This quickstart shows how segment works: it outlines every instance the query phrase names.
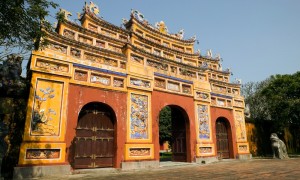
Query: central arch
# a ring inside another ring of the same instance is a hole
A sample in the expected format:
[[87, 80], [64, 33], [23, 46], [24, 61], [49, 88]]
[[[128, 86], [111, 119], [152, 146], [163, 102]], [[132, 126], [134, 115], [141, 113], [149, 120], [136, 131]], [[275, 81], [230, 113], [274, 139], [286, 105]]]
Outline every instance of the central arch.
[[113, 110], [107, 105], [102, 103], [97, 102], [93, 102], [85, 105], [81, 110], [78, 117], [78, 121], [76, 129], [75, 145], [74, 168], [91, 168], [110, 167], [114, 167], [115, 149], [115, 130], [114, 126], [115, 122], [115, 114]]
[[[188, 146], [187, 142], [189, 142], [188, 135], [187, 135], [189, 127], [189, 121], [188, 116], [184, 109], [179, 106], [175, 105], [166, 105], [160, 112], [159, 120], [160, 134], [159, 132], [160, 140], [160, 146], [163, 141], [163, 140], [168, 141], [169, 146], [172, 153], [171, 159], [167, 159], [172, 161], [187, 162], [187, 152]], [[162, 139], [161, 136], [165, 136]], [[167, 116], [168, 117], [163, 117], [163, 116]]]

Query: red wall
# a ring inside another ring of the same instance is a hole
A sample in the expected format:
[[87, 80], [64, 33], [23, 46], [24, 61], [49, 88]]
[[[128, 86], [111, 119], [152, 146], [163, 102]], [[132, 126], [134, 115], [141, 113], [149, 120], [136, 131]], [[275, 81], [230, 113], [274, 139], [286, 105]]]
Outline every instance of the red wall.
[[227, 119], [229, 124], [230, 124], [230, 128], [228, 132], [229, 137], [230, 157], [231, 158], [236, 158], [234, 157], [238, 154], [237, 153], [236, 136], [234, 120], [233, 110], [230, 110], [221, 108], [211, 107], [211, 117], [212, 127], [213, 141], [215, 145], [215, 152], [217, 155], [216, 138], [216, 120], [220, 117], [226, 118]]
[[83, 106], [90, 102], [101, 102], [106, 104], [112, 108], [114, 112], [116, 117], [115, 128], [116, 145], [115, 146], [115, 159], [114, 168], [120, 168], [121, 161], [123, 160], [124, 154], [123, 155], [126, 135], [126, 128], [127, 106], [127, 93], [114, 91], [104, 90], [101, 89], [82, 86], [70, 84], [69, 87], [68, 101], [67, 110], [67, 123], [66, 138], [65, 140], [67, 149], [66, 158], [67, 162], [72, 162], [74, 157], [74, 153], [73, 149], [72, 142], [75, 136], [78, 117], [80, 111]]
[[186, 113], [188, 117], [188, 123], [186, 124], [187, 130], [187, 138], [186, 136], [187, 144], [187, 161], [190, 162], [194, 161], [195, 155], [195, 145], [196, 141], [195, 124], [194, 125], [195, 119], [194, 102], [192, 97], [185, 96], [172, 94], [158, 91], [153, 91], [152, 94], [152, 121], [153, 133], [154, 153], [155, 160], [159, 160], [159, 152], [160, 148], [159, 141], [159, 114], [162, 109], [163, 108], [168, 105], [175, 105], [181, 107]]

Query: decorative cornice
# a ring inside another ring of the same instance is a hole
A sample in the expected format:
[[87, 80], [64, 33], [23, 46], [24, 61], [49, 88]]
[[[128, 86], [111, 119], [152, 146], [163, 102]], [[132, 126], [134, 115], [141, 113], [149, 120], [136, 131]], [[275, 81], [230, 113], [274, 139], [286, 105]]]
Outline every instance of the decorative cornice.
[[241, 84], [230, 83], [216, 80], [212, 79], [209, 79], [210, 82], [215, 83], [219, 85], [231, 86], [236, 87], [240, 87]]
[[80, 64], [74, 63], [73, 62], [73, 66], [76, 67], [87, 69], [88, 69], [104, 73], [112, 74], [120, 76], [127, 77], [127, 74], [113, 71], [105, 69], [99, 68], [94, 67]]
[[76, 28], [77, 31], [83, 33], [87, 33], [85, 34], [90, 35], [96, 37], [100, 39], [103, 39], [109, 41], [114, 41], [116, 43], [123, 44], [127, 43], [119, 39], [113, 38], [110, 37], [99, 33], [97, 33], [91, 30], [84, 28], [81, 26], [72, 22], [68, 21], [67, 22], [66, 20], [65, 25], [70, 28], [71, 25], [72, 28]]
[[131, 18], [125, 26], [128, 30], [129, 28], [133, 22], [135, 22], [139, 25], [154, 33], [155, 34], [157, 34], [166, 38], [167, 40], [168, 38], [174, 40], [172, 41], [176, 41], [180, 43], [192, 45], [194, 44], [195, 40], [187, 39], [189, 40], [180, 39], [167, 34], [164, 34], [152, 28], [145, 24], [144, 24], [138, 20], [133, 16], [131, 16]]
[[159, 74], [161, 73], [154, 72], [155, 77], [156, 76], [165, 78], [170, 79], [177, 81], [184, 82], [184, 83], [193, 84], [193, 81], [186, 80], [179, 78], [171, 76], [168, 76], [164, 74]]
[[128, 46], [132, 48], [134, 52], [140, 53], [145, 56], [149, 56], [148, 57], [156, 59], [161, 62], [161, 60], [167, 61], [165, 62], [168, 63], [184, 67], [184, 68], [188, 68], [198, 72], [198, 71], [203, 70], [201, 71], [205, 71], [208, 69], [206, 68], [193, 66], [179, 62], [177, 62], [173, 60], [168, 59], [161, 56], [150, 53], [131, 44], [127, 44]]
[[191, 58], [195, 58], [196, 57], [198, 61], [198, 59], [199, 55], [197, 54], [183, 52], [175, 49], [169, 48], [160, 44], [159, 44], [147, 39], [132, 31], [130, 32], [139, 38], [139, 40], [140, 40], [148, 44], [154, 45], [155, 46], [159, 46], [159, 48], [166, 50], [169, 52], [171, 51], [174, 54], [187, 57]]
[[224, 95], [211, 92], [210, 94], [213, 96], [221, 97], [224, 98], [231, 99], [234, 97]]
[[47, 36], [54, 40], [59, 41], [57, 42], [62, 42], [62, 43], [71, 45], [75, 47], [84, 49], [99, 54], [99, 52], [100, 52], [106, 55], [111, 56], [109, 55], [114, 55], [118, 57], [118, 58], [122, 58], [122, 60], [127, 61], [126, 56], [122, 53], [117, 53], [117, 52], [102, 48], [97, 47], [80, 42], [76, 41], [77, 40], [70, 39], [56, 33], [47, 31]]

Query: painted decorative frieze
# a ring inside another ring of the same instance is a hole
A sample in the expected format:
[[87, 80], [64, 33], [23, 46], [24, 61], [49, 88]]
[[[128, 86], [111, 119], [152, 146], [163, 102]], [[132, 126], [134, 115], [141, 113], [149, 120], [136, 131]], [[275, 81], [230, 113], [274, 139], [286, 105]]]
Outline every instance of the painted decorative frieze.
[[208, 101], [209, 99], [209, 94], [208, 93], [196, 92], [196, 98], [203, 100], [204, 100]]
[[79, 35], [78, 37], [78, 41], [84, 43], [91, 45], [92, 45], [92, 41], [93, 43], [92, 39], [88, 38], [84, 36]]
[[36, 63], [36, 67], [38, 67], [45, 70], [55, 71], [62, 72], [66, 73], [69, 72], [69, 66], [66, 64], [62, 64], [50, 61], [43, 60], [41, 59], [37, 59]]
[[168, 65], [166, 64], [159, 63], [154, 61], [148, 60], [147, 61], [147, 65], [151, 67], [153, 67], [159, 70], [162, 70], [167, 71], [168, 69]]
[[96, 32], [97, 32], [97, 26], [93, 25], [89, 23], [88, 24], [88, 29], [93, 31]]
[[35, 90], [34, 102], [31, 123], [31, 136], [58, 136], [60, 132], [61, 110], [61, 105], [63, 93], [63, 83], [46, 81], [47, 80], [38, 80]]
[[64, 28], [63, 35], [64, 36], [71, 39], [75, 39], [75, 33], [72, 31], [65, 29]]
[[139, 79], [131, 78], [130, 80], [130, 84], [136, 86], [148, 88], [152, 87], [151, 86], [150, 81], [141, 80]]
[[135, 94], [132, 93], [130, 97], [131, 102], [130, 111], [130, 138], [133, 139], [147, 139], [149, 138], [148, 127], [149, 124], [148, 119], [148, 97], [147, 95], [143, 95]]
[[168, 89], [169, 90], [180, 92], [180, 87], [179, 83], [170, 82], [169, 81], [167, 85]]
[[155, 78], [154, 83], [155, 87], [161, 88], [165, 89], [166, 88], [166, 84], [165, 80], [161, 79], [159, 79]]
[[191, 94], [191, 86], [187, 85], [182, 85], [182, 92], [187, 94]]
[[96, 74], [91, 74], [90, 82], [100, 84], [106, 85], [106, 86], [110, 85], [111, 80], [109, 76], [104, 76]]
[[244, 141], [248, 140], [246, 138], [246, 131], [245, 124], [244, 115], [242, 111], [235, 111], [235, 123], [236, 133], [237, 141]]
[[210, 139], [210, 131], [209, 114], [209, 110], [207, 105], [197, 105], [198, 120], [199, 128], [199, 139], [203, 139], [206, 140]]
[[60, 149], [27, 149], [26, 152], [26, 159], [56, 159], [60, 158]]
[[240, 152], [248, 152], [248, 148], [247, 145], [239, 145], [238, 150]]
[[81, 71], [75, 70], [74, 79], [80, 81], [87, 81], [88, 75], [86, 71]]
[[199, 147], [199, 152], [202, 154], [212, 154], [213, 152], [212, 151], [212, 147]]
[[120, 68], [125, 69], [126, 69], [126, 63], [124, 62], [120, 62]]
[[61, 53], [66, 54], [67, 52], [67, 47], [62, 45], [57, 44], [50, 42], [48, 46], [48, 48]]
[[151, 154], [150, 150], [152, 149], [149, 148], [129, 148], [129, 156], [150, 156]]
[[82, 57], [81, 56], [81, 51], [77, 49], [73, 48], [72, 47], [70, 52], [71, 56], [78, 58]]
[[99, 56], [96, 56], [91, 54], [85, 53], [84, 55], [84, 59], [89, 60], [93, 62], [102, 63], [104, 62], [104, 58]]
[[123, 79], [115, 78], [114, 79], [113, 86], [116, 87], [122, 87], [123, 89], [124, 85], [124, 80]]

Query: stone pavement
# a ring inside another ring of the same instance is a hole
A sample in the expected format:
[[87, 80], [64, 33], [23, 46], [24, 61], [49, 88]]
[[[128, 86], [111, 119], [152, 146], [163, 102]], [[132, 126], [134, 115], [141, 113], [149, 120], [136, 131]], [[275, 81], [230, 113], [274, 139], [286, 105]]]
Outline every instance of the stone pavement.
[[216, 163], [208, 164], [182, 163], [161, 163], [161, 167], [156, 169], [148, 169], [132, 170], [128, 171], [111, 169], [84, 170], [67, 176], [59, 177], [45, 177], [41, 179], [69, 179], [73, 180], [86, 179], [100, 179], [111, 180], [115, 179], [130, 180], [157, 180], [178, 179], [182, 179], [186, 180], [191, 179], [258, 179], [270, 179], [274, 180], [279, 179], [300, 179], [300, 158], [292, 158], [284, 160], [274, 159], [265, 159], [239, 160], [224, 160]]

